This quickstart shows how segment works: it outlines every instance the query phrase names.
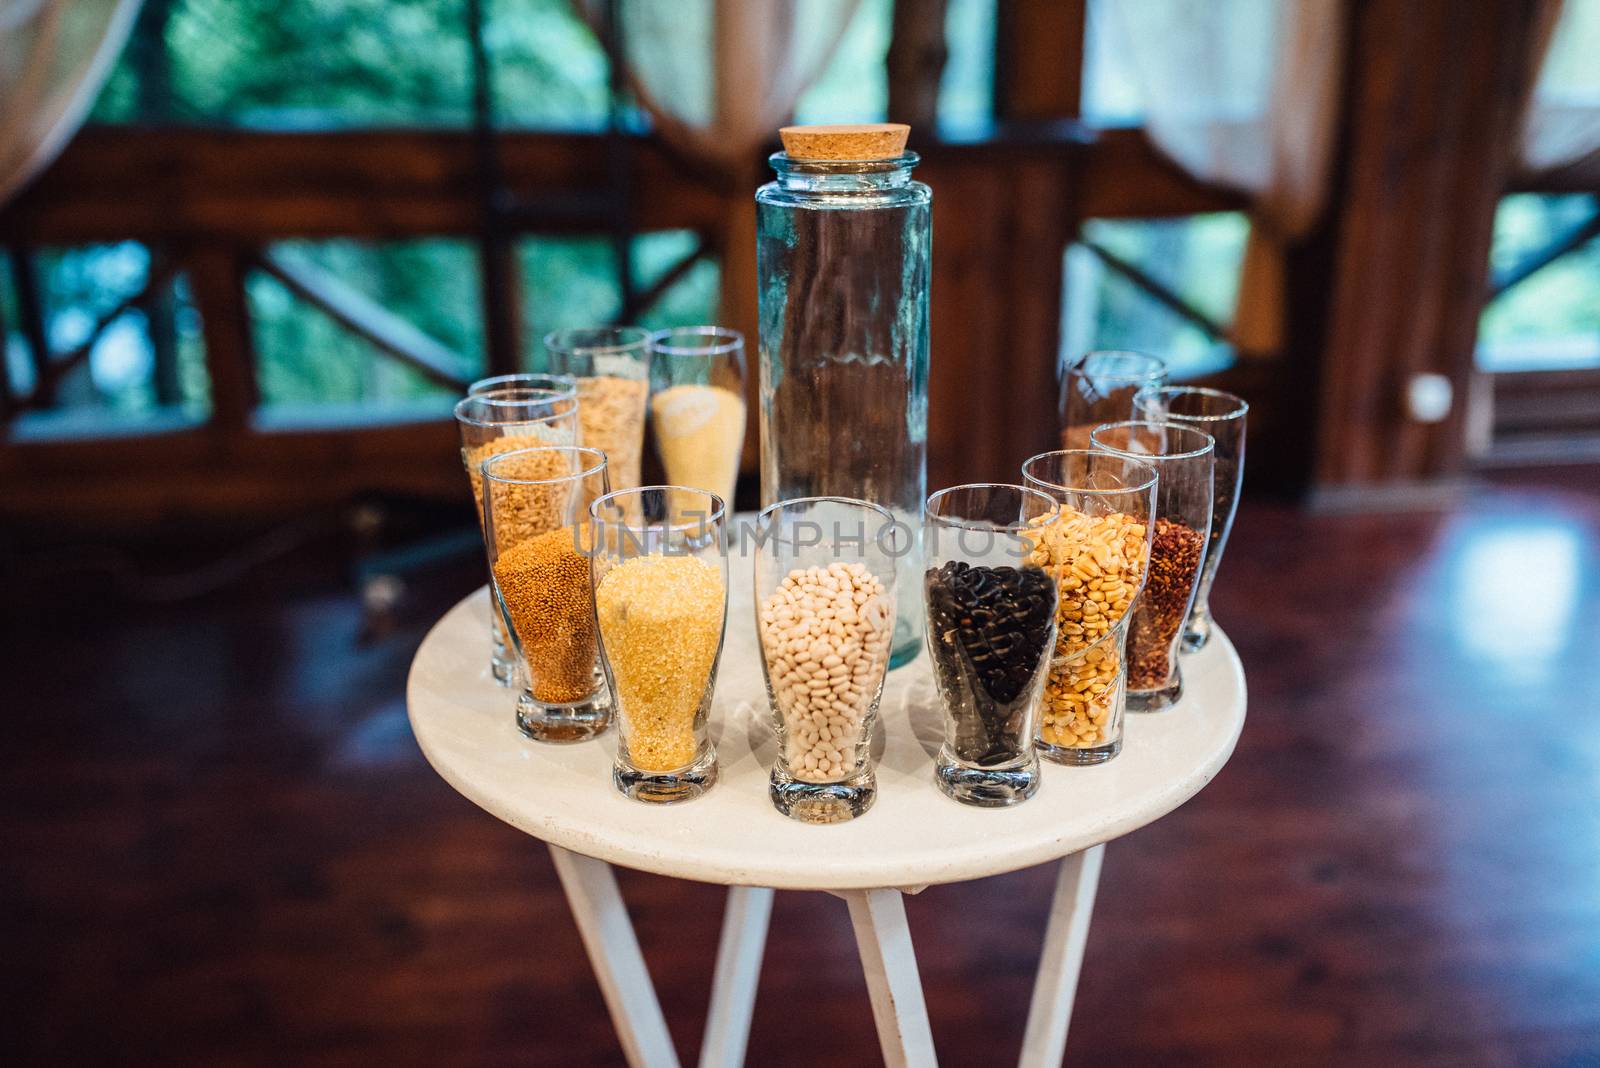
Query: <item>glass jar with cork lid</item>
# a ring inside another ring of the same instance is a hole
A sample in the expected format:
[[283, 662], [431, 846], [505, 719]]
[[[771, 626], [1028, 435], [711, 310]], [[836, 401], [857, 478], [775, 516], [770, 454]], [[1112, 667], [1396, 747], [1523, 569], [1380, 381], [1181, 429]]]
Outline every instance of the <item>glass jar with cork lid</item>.
[[[920, 581], [921, 510], [925, 495], [931, 227], [931, 189], [910, 176], [920, 157], [904, 148], [910, 128], [899, 123], [856, 126], [800, 126], [780, 130], [785, 150], [769, 157], [778, 178], [757, 191], [761, 452], [761, 497], [763, 508], [791, 498], [840, 497], [864, 500], [888, 509], [904, 535], [896, 566], [903, 589]], [[891, 667], [910, 661], [921, 647], [921, 618], [914, 598], [903, 598], [895, 619]]]

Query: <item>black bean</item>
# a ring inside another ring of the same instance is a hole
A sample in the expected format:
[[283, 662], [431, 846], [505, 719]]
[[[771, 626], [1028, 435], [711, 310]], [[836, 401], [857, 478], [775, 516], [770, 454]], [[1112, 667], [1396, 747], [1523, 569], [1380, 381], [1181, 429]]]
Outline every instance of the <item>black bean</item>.
[[953, 746], [961, 760], [981, 765], [1004, 763], [1020, 756], [1031, 742], [1026, 730], [1029, 706], [1036, 696], [1053, 639], [1056, 587], [1040, 569], [974, 566], [955, 560], [925, 574], [925, 593], [937, 680], [955, 723]]

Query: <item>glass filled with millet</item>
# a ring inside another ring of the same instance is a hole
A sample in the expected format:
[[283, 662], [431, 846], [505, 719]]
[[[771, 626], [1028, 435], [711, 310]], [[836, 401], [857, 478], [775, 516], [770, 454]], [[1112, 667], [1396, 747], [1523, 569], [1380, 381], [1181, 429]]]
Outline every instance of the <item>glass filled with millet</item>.
[[[480, 529], [485, 521], [482, 464], [498, 454], [531, 447], [581, 444], [575, 380], [548, 380], [545, 385], [535, 386], [521, 376], [503, 376], [474, 383], [469, 395], [456, 404], [454, 413], [460, 433], [463, 464], [467, 473]], [[490, 672], [502, 686], [514, 686], [518, 658], [500, 612], [491, 604], [490, 619]], [[485, 530], [485, 549], [493, 552]]]
[[517, 654], [516, 725], [529, 738], [547, 742], [581, 741], [602, 733], [610, 723], [611, 704], [599, 666], [589, 579], [590, 505], [608, 491], [606, 457], [597, 450], [579, 447], [535, 447], [498, 454], [483, 463], [485, 535], [489, 546], [495, 603]]
[[610, 493], [592, 503], [594, 547], [590, 568], [602, 658], [618, 717], [619, 739], [612, 780], [621, 793], [641, 802], [672, 803], [699, 797], [716, 782], [718, 762], [706, 727], [725, 633], [728, 588], [724, 501], [718, 495], [684, 486], [652, 486]]

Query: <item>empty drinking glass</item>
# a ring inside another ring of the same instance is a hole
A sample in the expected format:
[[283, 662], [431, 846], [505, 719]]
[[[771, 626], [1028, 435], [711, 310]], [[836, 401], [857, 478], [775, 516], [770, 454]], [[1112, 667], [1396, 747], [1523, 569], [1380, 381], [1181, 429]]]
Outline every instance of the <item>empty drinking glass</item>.
[[755, 557], [756, 624], [770, 704], [779, 741], [779, 754], [770, 778], [770, 796], [780, 812], [805, 822], [832, 824], [865, 813], [876, 797], [876, 782], [869, 751], [894, 633], [896, 565], [900, 554], [911, 550], [912, 540], [887, 509], [864, 501], [829, 496], [777, 502], [758, 517]]
[[1125, 640], [1132, 607], [1145, 583], [1157, 482], [1157, 472], [1147, 464], [1099, 450], [1065, 450], [1036, 455], [1022, 465], [1023, 484], [1046, 493], [1057, 502], [1057, 511], [1041, 526], [1033, 557], [1058, 581], [1056, 646], [1046, 685], [1039, 737], [1041, 755], [1061, 764], [1092, 764], [1106, 761], [1120, 752], [1126, 688]]
[[1169, 379], [1165, 361], [1153, 355], [1124, 350], [1101, 350], [1087, 353], [1063, 366], [1060, 399], [1061, 441], [1063, 449], [1090, 449], [1090, 434], [1097, 425], [1130, 418], [1133, 396], [1141, 389], [1164, 386]]
[[1174, 705], [1182, 696], [1182, 680], [1177, 656], [1178, 646], [1205, 558], [1211, 513], [1213, 443], [1208, 433], [1175, 423], [1125, 421], [1097, 427], [1090, 436], [1096, 448], [1151, 465], [1159, 474], [1146, 584], [1134, 605], [1127, 641], [1128, 677], [1127, 707], [1132, 711], [1157, 711]]
[[944, 714], [945, 738], [934, 767], [936, 782], [947, 795], [966, 804], [993, 807], [1021, 803], [1038, 790], [1040, 771], [1035, 745], [1042, 691], [1055, 642], [1056, 582], [1032, 557], [1040, 523], [1055, 511], [1055, 501], [1039, 491], [1015, 485], [977, 484], [944, 489], [927, 498], [924, 527], [926, 638]]
[[638, 487], [649, 384], [650, 332], [638, 327], [618, 326], [559, 330], [544, 337], [551, 372], [576, 377], [583, 444], [606, 452], [612, 486], [618, 490]]
[[[455, 405], [454, 412], [461, 433], [463, 461], [473, 494], [480, 530], [485, 519], [481, 469], [485, 460], [506, 451], [544, 445], [574, 445], [579, 443], [578, 405], [571, 392], [537, 388], [507, 387], [470, 395]], [[491, 674], [500, 685], [512, 686], [517, 660], [500, 613], [494, 607], [490, 598]]]
[[714, 326], [694, 326], [656, 332], [652, 342], [650, 410], [656, 444], [669, 482], [715, 493], [727, 501], [733, 500], [746, 426], [746, 366], [743, 335], [738, 331]]
[[1182, 646], [1185, 652], [1199, 651], [1208, 642], [1212, 628], [1209, 594], [1230, 532], [1240, 497], [1245, 458], [1247, 403], [1233, 394], [1205, 387], [1168, 387], [1141, 391], [1135, 398], [1135, 418], [1188, 424], [1211, 435], [1214, 440], [1213, 504], [1207, 551], [1194, 602], [1185, 627]]
[[589, 570], [591, 550], [589, 506], [608, 491], [606, 457], [596, 449], [576, 447], [534, 447], [502, 453], [483, 462], [484, 530], [490, 558], [496, 604], [517, 653], [516, 725], [531, 739], [549, 742], [581, 741], [604, 732], [610, 721], [611, 703], [599, 664]]
[[728, 590], [723, 500], [716, 495], [684, 486], [654, 486], [611, 492], [591, 505], [595, 548], [591, 570], [602, 657], [619, 721], [619, 741], [612, 781], [624, 795], [645, 802], [667, 803], [697, 798], [717, 780], [716, 754], [706, 728], [724, 636]]

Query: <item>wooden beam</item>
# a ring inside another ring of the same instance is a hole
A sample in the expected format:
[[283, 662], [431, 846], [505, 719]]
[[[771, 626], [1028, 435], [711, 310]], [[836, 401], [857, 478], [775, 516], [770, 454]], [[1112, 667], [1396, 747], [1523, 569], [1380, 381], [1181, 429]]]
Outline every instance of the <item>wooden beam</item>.
[[7, 350], [9, 346], [9, 332], [6, 320], [4, 299], [0, 299], [0, 426], [9, 421], [16, 407], [15, 394], [12, 382]]
[[1081, 110], [1081, 93], [1087, 0], [1002, 0], [997, 9], [995, 83], [995, 114], [1001, 120], [1047, 120], [1079, 117]]
[[[1316, 479], [1322, 485], [1409, 481], [1448, 474], [1464, 464], [1464, 422], [1478, 318], [1488, 286], [1488, 259], [1495, 209], [1512, 176], [1512, 155], [1531, 68], [1539, 6], [1520, 0], [1482, 0], [1478, 3], [1416, 5], [1403, 0], [1372, 0], [1357, 6], [1350, 143], [1341, 161], [1340, 194], [1332, 206], [1338, 232], [1327, 330], [1322, 356]], [[1410, 420], [1402, 400], [1413, 375], [1441, 373], [1453, 382], [1458, 403], [1444, 423], [1422, 424]]]
[[211, 244], [191, 250], [185, 258], [191, 292], [202, 320], [206, 363], [210, 380], [211, 430], [218, 438], [231, 439], [246, 435], [259, 398], [251, 323], [245, 288], [247, 252], [227, 245]]
[[8, 250], [21, 330], [28, 344], [35, 377], [34, 390], [30, 403], [37, 406], [53, 405], [55, 400], [55, 384], [49, 373], [51, 350], [46, 327], [46, 312], [39, 282], [37, 263], [32, 248], [15, 244]]
[[458, 370], [464, 361], [461, 356], [410, 322], [335, 276], [307, 262], [295, 262], [277, 253], [269, 251], [251, 258], [252, 264], [276, 279], [293, 293], [350, 331], [433, 382], [453, 391], [464, 392], [468, 384]]
[[[132, 428], [114, 439], [34, 436], [0, 445], [0, 520], [36, 519], [56, 524], [89, 522], [150, 525], [181, 519], [255, 519], [301, 513], [312, 506], [343, 503], [370, 491], [463, 502], [463, 516], [467, 515], [468, 487], [460, 466], [458, 429], [443, 411], [438, 419], [385, 421], [377, 417], [339, 427], [272, 430], [234, 437], [221, 449], [212, 430], [202, 425], [150, 432]], [[107, 464], [108, 447], [113, 448], [117, 463]]]
[[[97, 127], [82, 131], [38, 182], [0, 212], [0, 240], [70, 245], [133, 239], [158, 243], [225, 239], [256, 246], [278, 240], [351, 236], [379, 239], [478, 233], [483, 221], [466, 132], [415, 130], [292, 133], [184, 128]], [[1103, 217], [1170, 215], [1239, 209], [1247, 198], [1188, 178], [1137, 130], [1090, 131], [1073, 122], [1002, 126], [984, 143], [942, 143], [919, 136], [917, 146], [927, 160], [976, 157], [997, 168], [1030, 161], [1072, 166], [1083, 215]], [[508, 212], [505, 225], [515, 233], [609, 233], [606, 199], [587, 194], [607, 181], [607, 151], [601, 135], [522, 131], [501, 133], [505, 181], [527, 208]], [[747, 176], [727, 188], [695, 175], [654, 138], [638, 138], [631, 151], [632, 181], [650, 193], [636, 204], [638, 229], [725, 230], [729, 201], [747, 199], [769, 175], [753, 166]]]
[[[43, 239], [67, 245], [134, 238], [142, 241], [231, 239], [254, 244], [280, 239], [363, 235], [376, 238], [478, 233], [482, 225], [481, 192], [475, 176], [470, 132], [455, 130], [379, 130], [288, 133], [194, 128], [91, 127], [81, 132], [38, 181], [0, 212], [0, 241]], [[609, 199], [584, 195], [608, 182], [605, 136], [595, 134], [511, 131], [500, 134], [500, 160], [511, 205], [507, 224], [520, 233], [606, 233], [610, 227]], [[630, 158], [635, 186], [651, 191], [637, 203], [639, 229], [713, 229], [719, 221], [721, 191], [677, 165], [668, 151], [654, 138], [638, 137]]]
[[937, 127], [938, 100], [942, 73], [948, 56], [945, 34], [947, 0], [894, 0], [890, 43], [886, 58], [888, 89], [888, 115], [894, 121], [910, 124], [915, 130], [931, 131]]

